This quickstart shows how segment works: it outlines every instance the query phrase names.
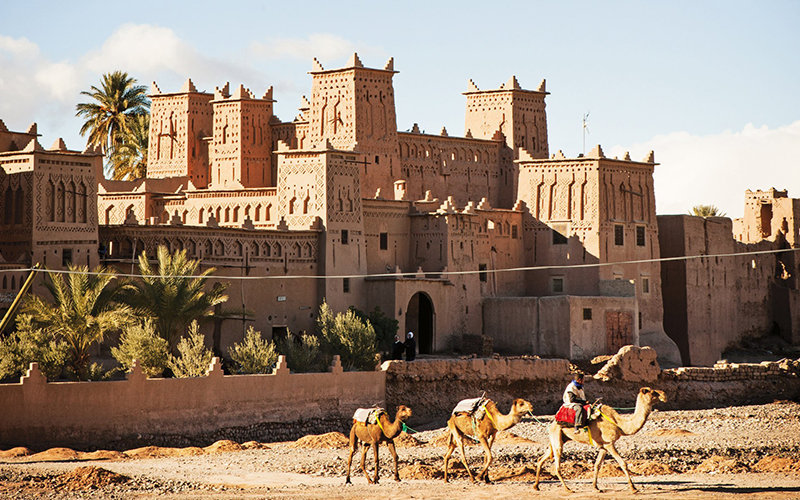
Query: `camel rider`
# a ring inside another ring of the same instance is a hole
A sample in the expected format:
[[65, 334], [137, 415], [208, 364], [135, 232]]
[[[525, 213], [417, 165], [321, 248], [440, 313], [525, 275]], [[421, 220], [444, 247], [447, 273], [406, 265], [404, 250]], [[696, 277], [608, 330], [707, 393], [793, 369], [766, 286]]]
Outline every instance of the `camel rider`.
[[575, 419], [574, 426], [576, 429], [587, 425], [587, 416], [582, 405], [588, 404], [583, 387], [584, 377], [584, 373], [575, 373], [572, 381], [567, 387], [563, 395], [563, 406], [571, 409], [575, 411]]

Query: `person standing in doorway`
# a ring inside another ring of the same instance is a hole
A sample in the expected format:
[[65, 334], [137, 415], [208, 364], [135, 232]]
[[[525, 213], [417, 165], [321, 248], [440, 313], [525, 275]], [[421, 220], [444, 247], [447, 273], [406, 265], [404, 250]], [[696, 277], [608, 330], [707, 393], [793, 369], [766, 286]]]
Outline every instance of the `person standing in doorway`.
[[405, 344], [400, 339], [399, 335], [395, 335], [394, 343], [392, 347], [392, 351], [391, 358], [393, 360], [402, 360], [403, 356], [403, 353], [405, 349]]
[[414, 338], [414, 333], [409, 331], [406, 336], [405, 345], [406, 361], [413, 361], [416, 356], [416, 341]]

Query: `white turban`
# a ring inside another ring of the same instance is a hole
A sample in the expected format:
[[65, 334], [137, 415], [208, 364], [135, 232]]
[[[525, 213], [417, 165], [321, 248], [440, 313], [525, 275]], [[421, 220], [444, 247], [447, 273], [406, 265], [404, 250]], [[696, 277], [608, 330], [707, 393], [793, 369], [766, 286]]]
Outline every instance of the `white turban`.
[[411, 333], [410, 330], [407, 334], [407, 338], [413, 338], [414, 335], [412, 331]]

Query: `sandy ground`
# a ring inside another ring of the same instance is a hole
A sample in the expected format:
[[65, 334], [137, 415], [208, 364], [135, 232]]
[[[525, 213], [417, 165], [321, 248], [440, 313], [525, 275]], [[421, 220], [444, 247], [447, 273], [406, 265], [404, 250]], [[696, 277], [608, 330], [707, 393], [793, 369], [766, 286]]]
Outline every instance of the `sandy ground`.
[[[369, 485], [358, 467], [358, 453], [354, 459], [353, 484], [344, 486], [347, 452], [344, 435], [334, 433], [287, 443], [248, 443], [245, 449], [237, 443], [221, 442], [207, 448], [166, 449], [150, 447], [121, 453], [97, 451], [84, 455], [68, 449], [56, 449], [33, 455], [23, 450], [0, 452], [0, 498], [320, 498], [343, 499], [370, 498], [491, 499], [517, 497], [568, 498], [800, 498], [800, 404], [783, 402], [766, 405], [709, 410], [655, 412], [640, 433], [620, 439], [617, 446], [633, 472], [640, 494], [630, 495], [620, 469], [611, 459], [605, 461], [599, 484], [606, 491], [600, 495], [591, 489], [592, 449], [573, 443], [566, 444], [562, 472], [575, 494], [566, 493], [551, 475], [544, 473], [540, 492], [532, 490], [535, 462], [546, 447], [545, 424], [529, 418], [499, 437], [493, 449], [495, 460], [490, 471], [494, 484], [471, 484], [462, 466], [454, 467], [455, 479], [447, 485], [441, 480], [443, 429], [432, 429], [398, 439], [401, 482], [394, 482], [388, 449], [380, 449], [381, 480], [379, 485]], [[478, 467], [483, 453], [473, 445], [466, 450], [472, 468]], [[371, 456], [367, 467], [372, 470]]]

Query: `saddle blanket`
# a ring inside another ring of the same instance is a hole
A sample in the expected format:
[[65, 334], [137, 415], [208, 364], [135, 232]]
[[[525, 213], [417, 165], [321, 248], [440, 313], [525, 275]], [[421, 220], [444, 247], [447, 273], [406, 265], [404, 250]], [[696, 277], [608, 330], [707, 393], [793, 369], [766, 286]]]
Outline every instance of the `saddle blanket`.
[[353, 419], [354, 421], [364, 423], [375, 424], [379, 415], [385, 411], [383, 408], [359, 408], [354, 412]]
[[[574, 425], [576, 412], [571, 408], [562, 405], [555, 416], [555, 420], [559, 423]], [[587, 415], [589, 415], [591, 405], [584, 405], [583, 408]]]
[[454, 415], [458, 413], [467, 413], [477, 420], [481, 420], [485, 412], [484, 405], [488, 400], [482, 396], [478, 398], [474, 398], [461, 400], [455, 407], [452, 412]]

